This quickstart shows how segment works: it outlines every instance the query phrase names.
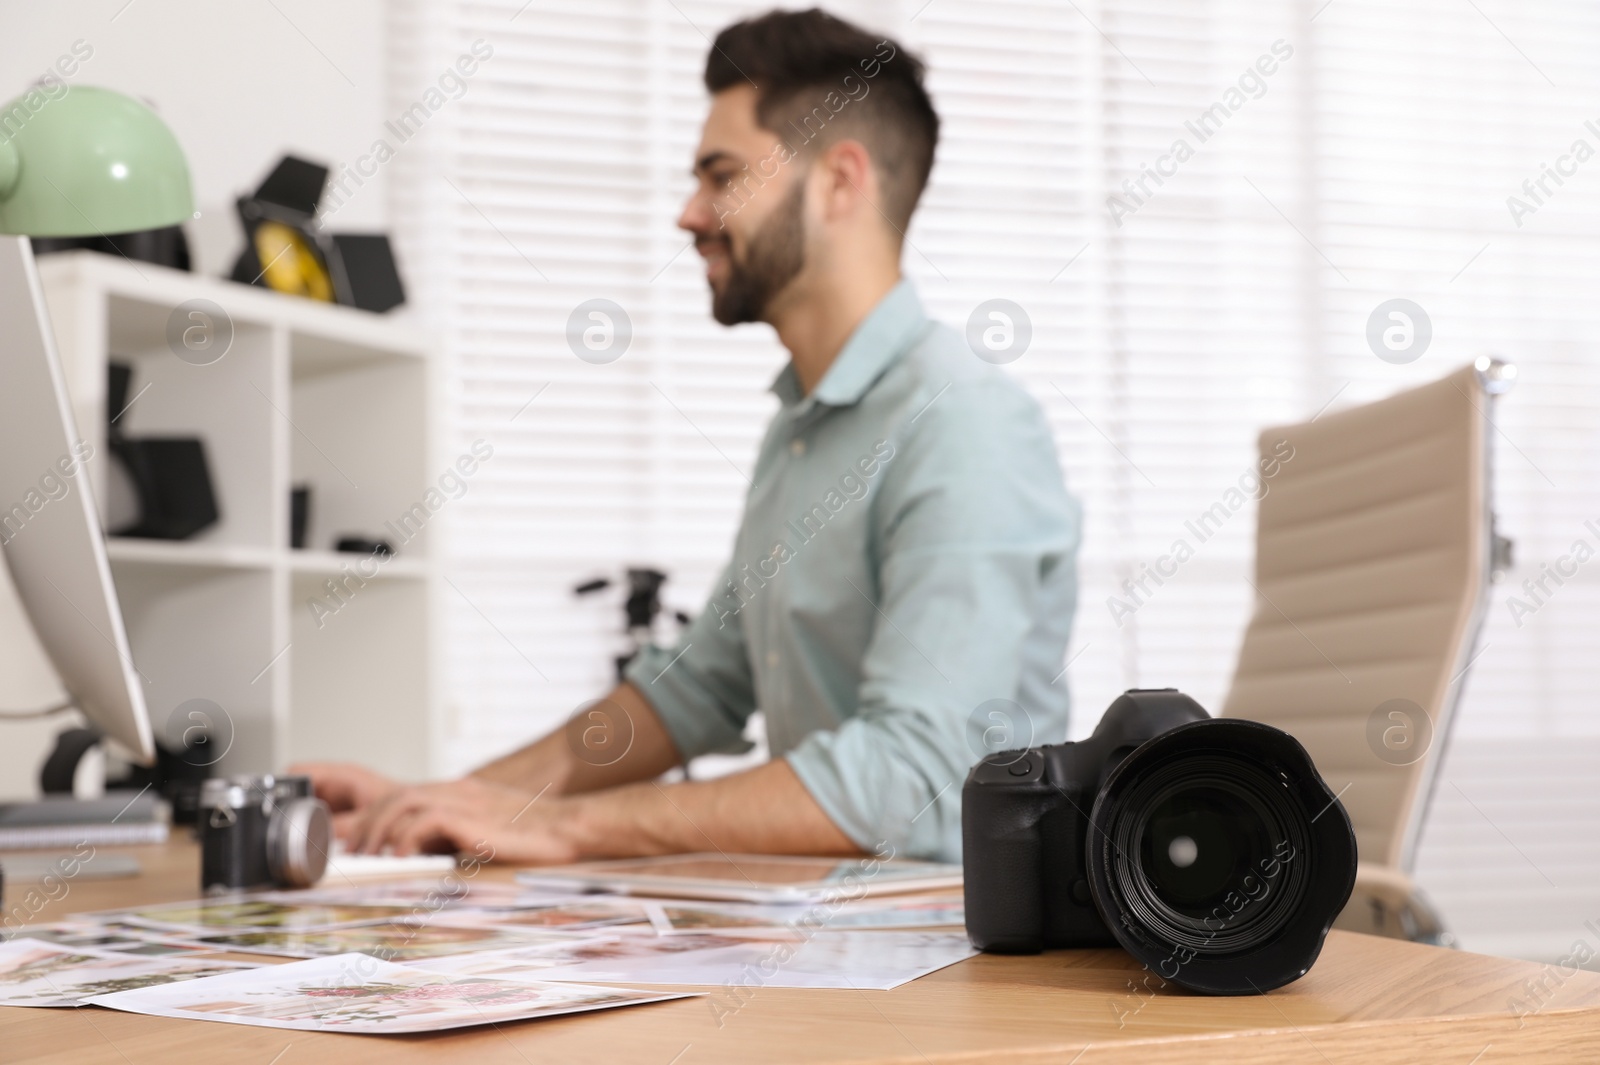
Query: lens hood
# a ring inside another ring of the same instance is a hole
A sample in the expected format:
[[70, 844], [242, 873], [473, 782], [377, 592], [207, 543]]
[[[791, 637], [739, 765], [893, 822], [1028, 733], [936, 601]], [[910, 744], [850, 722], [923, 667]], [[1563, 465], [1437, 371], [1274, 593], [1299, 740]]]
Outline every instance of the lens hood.
[[[1098, 909], [1118, 943], [1159, 977], [1194, 991], [1230, 996], [1266, 992], [1302, 977], [1313, 964], [1333, 922], [1350, 897], [1356, 877], [1357, 845], [1349, 817], [1298, 741], [1274, 726], [1238, 719], [1211, 719], [1178, 726], [1140, 745], [1109, 774], [1091, 809], [1088, 852], [1089, 888]], [[1172, 845], [1180, 871], [1152, 841], [1172, 824], [1191, 826], [1203, 843], [1181, 834]]]

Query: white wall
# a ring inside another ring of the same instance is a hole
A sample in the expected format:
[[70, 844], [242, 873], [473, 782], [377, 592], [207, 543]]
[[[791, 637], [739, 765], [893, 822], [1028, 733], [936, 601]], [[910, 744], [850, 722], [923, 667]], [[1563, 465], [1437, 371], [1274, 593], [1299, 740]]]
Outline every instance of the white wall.
[[[241, 244], [232, 204], [238, 194], [252, 190], [281, 154], [289, 152], [336, 167], [363, 154], [380, 133], [385, 117], [385, 15], [382, 0], [340, 0], [335, 4], [302, 0], [225, 4], [196, 0], [95, 0], [49, 5], [17, 0], [0, 0], [0, 101], [22, 93], [80, 39], [93, 51], [69, 82], [111, 88], [147, 100], [168, 123], [187, 154], [200, 218], [189, 228], [198, 270], [210, 274], [226, 274]], [[17, 605], [8, 576], [0, 575], [0, 711], [35, 706], [59, 697], [59, 689]], [[0, 797], [30, 794], [51, 736], [67, 721], [0, 723]], [[335, 230], [375, 230], [387, 227], [387, 177], [381, 170], [341, 207]]]

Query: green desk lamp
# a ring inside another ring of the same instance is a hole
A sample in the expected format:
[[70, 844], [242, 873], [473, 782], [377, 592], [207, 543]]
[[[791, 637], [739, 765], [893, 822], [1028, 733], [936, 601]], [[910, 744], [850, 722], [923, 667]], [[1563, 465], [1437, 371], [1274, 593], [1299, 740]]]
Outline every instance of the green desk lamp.
[[38, 237], [100, 237], [175, 226], [194, 215], [190, 177], [183, 152], [170, 130], [148, 107], [128, 96], [102, 88], [71, 86], [51, 94], [36, 88], [0, 108], [0, 233]]

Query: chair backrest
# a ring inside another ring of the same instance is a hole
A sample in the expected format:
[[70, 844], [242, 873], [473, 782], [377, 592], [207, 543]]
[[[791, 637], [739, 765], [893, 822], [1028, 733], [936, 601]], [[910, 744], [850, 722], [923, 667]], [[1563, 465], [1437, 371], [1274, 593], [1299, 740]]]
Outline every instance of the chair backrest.
[[1494, 537], [1489, 502], [1488, 418], [1503, 364], [1481, 361], [1437, 381], [1370, 404], [1263, 431], [1259, 439], [1266, 492], [1259, 505], [1254, 584], [1257, 599], [1222, 715], [1269, 722], [1299, 739], [1352, 817], [1361, 859], [1408, 871], [1429, 795], [1487, 603]]

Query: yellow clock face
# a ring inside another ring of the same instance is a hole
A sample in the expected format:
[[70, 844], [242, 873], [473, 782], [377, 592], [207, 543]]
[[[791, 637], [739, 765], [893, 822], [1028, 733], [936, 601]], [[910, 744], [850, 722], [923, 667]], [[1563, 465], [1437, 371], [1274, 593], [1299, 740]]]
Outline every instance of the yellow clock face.
[[334, 295], [330, 277], [320, 258], [302, 233], [281, 223], [267, 221], [260, 224], [254, 229], [254, 242], [258, 259], [263, 265], [262, 276], [269, 288], [282, 293], [302, 296], [326, 302], [333, 302]]

